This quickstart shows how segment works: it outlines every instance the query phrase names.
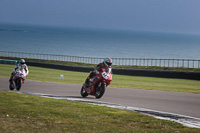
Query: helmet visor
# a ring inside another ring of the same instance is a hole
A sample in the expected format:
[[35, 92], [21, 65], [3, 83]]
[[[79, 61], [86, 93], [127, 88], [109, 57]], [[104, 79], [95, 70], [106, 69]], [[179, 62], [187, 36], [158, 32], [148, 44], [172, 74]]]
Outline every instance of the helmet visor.
[[110, 66], [113, 64], [109, 62], [108, 63], [107, 61], [107, 65]]

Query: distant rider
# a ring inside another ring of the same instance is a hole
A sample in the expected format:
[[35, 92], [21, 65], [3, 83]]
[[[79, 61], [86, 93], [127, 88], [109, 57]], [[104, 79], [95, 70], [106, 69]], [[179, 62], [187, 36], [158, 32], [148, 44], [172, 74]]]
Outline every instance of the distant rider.
[[12, 71], [11, 76], [9, 80], [11, 82], [13, 77], [16, 73], [17, 70], [19, 70], [23, 72], [26, 72], [24, 73], [25, 77], [28, 75], [29, 71], [27, 65], [25, 64], [25, 60], [24, 59], [20, 59], [18, 64], [17, 64], [13, 70], [13, 73]]
[[89, 76], [87, 78], [85, 82], [85, 83], [88, 88], [89, 84], [90, 79], [91, 79], [97, 74], [100, 72], [102, 72], [103, 68], [104, 69], [108, 70], [106, 69], [111, 68], [112, 63], [112, 59], [110, 58], [105, 58], [103, 62], [98, 64], [95, 68], [94, 71], [91, 71]]

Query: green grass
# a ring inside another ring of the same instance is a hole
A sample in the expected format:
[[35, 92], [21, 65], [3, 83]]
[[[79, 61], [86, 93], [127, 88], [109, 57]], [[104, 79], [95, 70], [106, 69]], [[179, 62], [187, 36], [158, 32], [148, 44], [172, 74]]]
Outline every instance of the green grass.
[[[196, 80], [177, 79], [161, 78], [144, 77], [136, 76], [115, 75], [115, 73], [113, 76], [113, 81], [112, 81], [110, 86], [113, 87], [118, 87], [133, 88], [142, 89], [161, 90], [168, 91], [183, 92], [196, 93], [200, 93], [200, 82]], [[27, 79], [34, 80], [52, 82], [66, 83], [77, 84], [83, 84], [85, 80], [89, 73], [68, 71], [52, 69], [51, 69], [29, 66], [30, 73], [27, 78]], [[0, 76], [5, 77], [9, 77], [11, 72], [14, 67], [14, 65], [12, 65], [0, 64]], [[62, 81], [60, 78], [60, 74], [64, 75], [64, 79]]]
[[200, 129], [191, 128], [185, 127], [180, 124], [173, 122], [165, 120], [156, 119], [152, 117], [144, 115], [129, 111], [115, 109], [106, 107], [102, 107], [94, 105], [84, 103], [53, 99], [34, 96], [3, 91], [0, 91], [0, 132], [4, 133], [8, 133], [12, 132], [17, 133], [23, 133], [36, 132], [45, 133], [74, 132], [79, 132], [92, 133], [96, 132], [101, 133], [109, 132], [113, 133], [122, 132], [132, 132], [137, 133], [150, 132], [154, 133], [167, 132], [184, 132], [186, 133], [191, 132], [195, 133], [200, 132]]
[[[25, 132], [200, 132], [200, 129], [189, 128], [185, 127], [180, 124], [171, 121], [161, 120], [133, 112], [109, 108], [107, 107], [101, 107], [84, 103], [75, 102], [45, 98], [2, 91], [0, 91], [0, 132], [14, 132], [18, 133]], [[199, 81], [191, 80], [158, 78], [142, 77], [116, 75], [114, 74], [111, 86], [116, 87], [122, 87], [144, 89], [164, 90], [171, 91], [178, 91], [185, 92], [200, 93], [200, 85]], [[29, 66], [30, 73], [27, 79], [51, 82], [69, 83], [76, 84], [82, 84], [89, 73], [66, 71]], [[0, 64], [0, 76], [5, 77], [9, 77], [15, 65]], [[64, 74], [64, 80], [60, 80], [60, 74]]]

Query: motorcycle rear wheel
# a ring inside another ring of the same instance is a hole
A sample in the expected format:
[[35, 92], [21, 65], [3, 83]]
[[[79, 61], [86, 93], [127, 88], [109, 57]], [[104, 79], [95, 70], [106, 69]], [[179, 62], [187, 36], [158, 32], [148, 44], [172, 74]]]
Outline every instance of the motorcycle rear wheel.
[[14, 88], [12, 83], [9, 83], [9, 86], [10, 90], [14, 90]]
[[84, 97], [84, 98], [88, 96], [87, 91], [86, 93], [85, 89], [84, 85], [83, 85], [80, 92], [81, 96]]
[[106, 86], [107, 85], [103, 84], [102, 83], [101, 88], [98, 88], [97, 86], [96, 90], [95, 97], [98, 99], [102, 97], [105, 91], [106, 87]]

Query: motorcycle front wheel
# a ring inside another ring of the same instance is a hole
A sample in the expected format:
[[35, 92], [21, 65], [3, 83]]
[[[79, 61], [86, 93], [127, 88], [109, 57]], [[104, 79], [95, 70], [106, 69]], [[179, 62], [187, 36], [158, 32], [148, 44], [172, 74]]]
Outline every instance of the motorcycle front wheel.
[[19, 80], [16, 84], [16, 88], [18, 92], [21, 88], [22, 82], [22, 80]]
[[95, 97], [98, 99], [102, 97], [105, 91], [106, 87], [105, 83], [104, 85], [103, 83], [99, 89], [97, 86], [96, 90]]

